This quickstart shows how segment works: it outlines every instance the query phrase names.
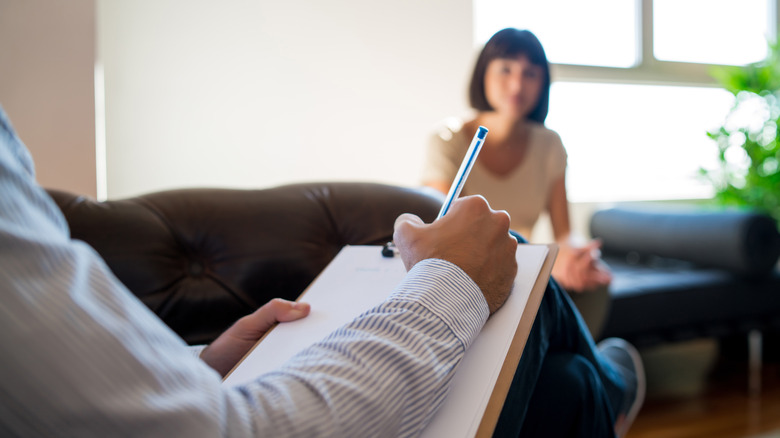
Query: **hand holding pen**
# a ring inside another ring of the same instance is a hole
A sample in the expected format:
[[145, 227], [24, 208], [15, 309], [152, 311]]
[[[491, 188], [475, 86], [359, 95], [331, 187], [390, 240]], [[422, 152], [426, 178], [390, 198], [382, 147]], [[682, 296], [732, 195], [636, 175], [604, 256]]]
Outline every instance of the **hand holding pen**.
[[[475, 134], [445, 199], [436, 220], [438, 220], [448, 212], [454, 200], [458, 198], [473, 167], [481, 150], [488, 132], [488, 129], [483, 126], [479, 126]], [[395, 253], [396, 249], [393, 242], [389, 242], [381, 248], [383, 257], [393, 257]]]
[[396, 219], [393, 237], [405, 266], [409, 270], [419, 262], [428, 259], [436, 259], [445, 260], [457, 266], [474, 281], [484, 296], [490, 315], [501, 307], [509, 295], [518, 268], [515, 254], [517, 250], [517, 242], [509, 233], [510, 218], [506, 212], [493, 210], [482, 196], [475, 195], [456, 199], [450, 205], [449, 214], [426, 225], [419, 217], [411, 214], [403, 214]]

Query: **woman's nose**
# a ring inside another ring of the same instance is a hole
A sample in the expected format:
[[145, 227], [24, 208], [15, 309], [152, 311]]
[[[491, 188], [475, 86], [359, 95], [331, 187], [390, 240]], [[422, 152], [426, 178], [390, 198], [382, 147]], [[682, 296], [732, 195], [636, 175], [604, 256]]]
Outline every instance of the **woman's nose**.
[[510, 80], [508, 86], [509, 84], [509, 88], [512, 93], [517, 93], [521, 91], [523, 87], [523, 78], [522, 74], [518, 75], [513, 75]]

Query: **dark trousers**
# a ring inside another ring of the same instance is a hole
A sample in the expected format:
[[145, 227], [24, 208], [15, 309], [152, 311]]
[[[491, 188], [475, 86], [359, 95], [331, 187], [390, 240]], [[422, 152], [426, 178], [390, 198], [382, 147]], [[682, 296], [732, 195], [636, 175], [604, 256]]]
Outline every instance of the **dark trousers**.
[[493, 435], [495, 437], [541, 436], [556, 437], [613, 437], [616, 409], [621, 405], [624, 392], [624, 383], [615, 369], [599, 353], [585, 323], [568, 296], [552, 278], [546, 290]]

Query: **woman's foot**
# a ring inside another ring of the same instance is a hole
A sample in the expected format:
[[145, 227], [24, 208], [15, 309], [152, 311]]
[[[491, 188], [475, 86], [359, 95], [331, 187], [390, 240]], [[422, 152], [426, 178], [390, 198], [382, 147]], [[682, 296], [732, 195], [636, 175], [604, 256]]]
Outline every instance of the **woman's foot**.
[[626, 384], [627, 391], [625, 395], [623, 404], [617, 415], [615, 426], [615, 432], [618, 437], [624, 437], [637, 415], [644, 401], [646, 386], [645, 373], [639, 353], [629, 342], [619, 338], [608, 338], [598, 343], [597, 348], [608, 360], [613, 363], [622, 376]]

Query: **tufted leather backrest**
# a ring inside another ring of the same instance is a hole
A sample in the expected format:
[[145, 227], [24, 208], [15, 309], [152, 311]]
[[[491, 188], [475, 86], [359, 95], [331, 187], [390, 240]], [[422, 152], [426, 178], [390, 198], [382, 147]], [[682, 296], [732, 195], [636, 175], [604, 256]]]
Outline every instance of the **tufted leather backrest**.
[[121, 200], [100, 202], [81, 196], [54, 190], [48, 190], [68, 221], [73, 238], [85, 241], [98, 252], [121, 282], [190, 344], [208, 343], [237, 319], [275, 297], [295, 299], [345, 245], [383, 244], [391, 239], [395, 217], [404, 212], [415, 213], [428, 223], [434, 219], [441, 204], [440, 198], [418, 190], [371, 183], [304, 183], [257, 190], [221, 189], [190, 189], [163, 191]]

